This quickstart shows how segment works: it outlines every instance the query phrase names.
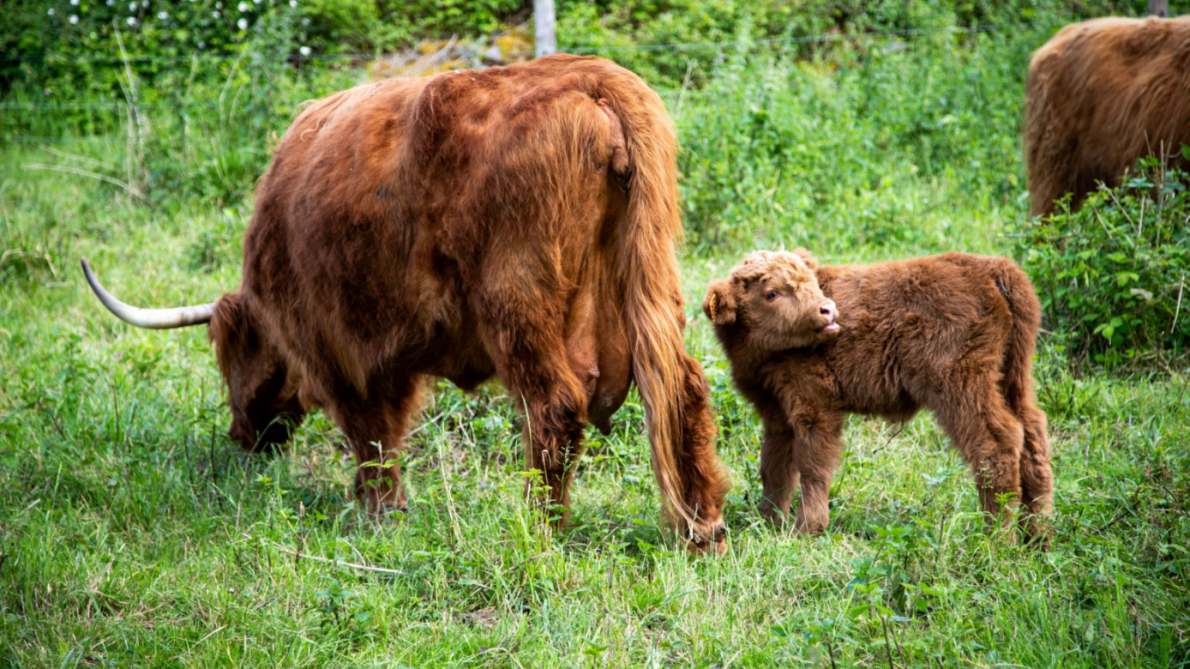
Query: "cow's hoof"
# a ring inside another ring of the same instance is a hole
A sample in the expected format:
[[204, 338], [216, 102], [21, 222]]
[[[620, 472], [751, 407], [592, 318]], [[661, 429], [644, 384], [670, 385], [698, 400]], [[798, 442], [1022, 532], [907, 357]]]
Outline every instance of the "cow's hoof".
[[720, 522], [711, 526], [709, 531], [698, 531], [692, 532], [686, 543], [687, 551], [695, 555], [723, 555], [727, 549], [726, 540], [729, 530], [724, 523]]

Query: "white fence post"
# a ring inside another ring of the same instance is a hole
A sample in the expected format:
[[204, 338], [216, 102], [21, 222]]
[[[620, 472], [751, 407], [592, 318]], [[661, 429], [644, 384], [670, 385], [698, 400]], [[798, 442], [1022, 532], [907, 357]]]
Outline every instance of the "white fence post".
[[534, 10], [536, 57], [542, 57], [556, 52], [556, 38], [554, 0], [534, 0]]

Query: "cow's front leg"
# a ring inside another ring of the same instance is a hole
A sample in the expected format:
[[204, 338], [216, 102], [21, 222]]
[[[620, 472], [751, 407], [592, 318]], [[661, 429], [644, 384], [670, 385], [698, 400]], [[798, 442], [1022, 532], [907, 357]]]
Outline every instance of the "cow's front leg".
[[402, 509], [406, 503], [405, 491], [401, 482], [400, 455], [410, 418], [418, 410], [421, 384], [417, 376], [389, 380], [369, 393], [368, 401], [357, 398], [338, 401], [326, 408], [348, 438], [357, 466], [354, 484], [355, 496], [364, 503], [369, 514], [379, 515], [391, 509]]

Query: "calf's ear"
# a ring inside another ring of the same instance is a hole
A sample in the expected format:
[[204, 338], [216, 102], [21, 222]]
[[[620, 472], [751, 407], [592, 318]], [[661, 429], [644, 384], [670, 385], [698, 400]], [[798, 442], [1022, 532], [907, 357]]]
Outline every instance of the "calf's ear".
[[807, 249], [798, 247], [792, 252], [800, 257], [807, 265], [812, 270], [817, 269], [819, 265], [817, 260], [813, 256]]
[[736, 304], [734, 286], [728, 280], [717, 280], [710, 283], [702, 305], [703, 312], [712, 322], [718, 325], [726, 325], [734, 322], [736, 318]]

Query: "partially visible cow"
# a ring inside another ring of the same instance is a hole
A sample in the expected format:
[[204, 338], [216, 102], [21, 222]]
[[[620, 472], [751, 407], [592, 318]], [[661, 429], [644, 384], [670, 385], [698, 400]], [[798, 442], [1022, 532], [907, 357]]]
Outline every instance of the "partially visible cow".
[[1006, 259], [956, 253], [866, 266], [820, 266], [800, 248], [796, 253], [762, 251], [751, 254], [732, 270], [729, 279], [711, 282], [703, 306], [732, 366], [733, 379], [741, 392], [757, 409], [765, 425], [760, 467], [763, 486], [762, 513], [781, 524], [788, 513], [792, 492], [800, 484], [802, 497], [795, 524], [801, 532], [820, 532], [829, 524], [828, 491], [841, 452], [843, 420], [846, 413], [881, 416], [896, 421], [908, 420], [922, 407], [930, 408], [976, 475], [981, 506], [990, 519], [1005, 518], [1003, 503], [1026, 505], [1025, 528], [1042, 546], [1047, 542], [1045, 517], [1051, 512], [1052, 480], [1045, 415], [1035, 406], [1030, 368], [1040, 321], [1040, 306], [1027, 275]]
[[255, 211], [245, 239], [242, 285], [213, 304], [169, 310], [134, 310], [103, 291], [84, 264], [92, 286], [108, 307], [128, 322], [153, 328], [208, 322], [219, 366], [230, 390], [231, 436], [251, 451], [288, 440], [289, 428], [309, 407], [323, 407], [348, 437], [359, 465], [356, 490], [372, 513], [404, 502], [397, 459], [425, 375], [444, 377], [467, 390], [497, 375], [525, 415], [526, 466], [542, 472], [552, 503], [568, 506], [568, 489], [583, 447], [583, 428], [589, 421], [604, 429], [635, 381], [645, 403], [653, 466], [668, 516], [697, 549], [722, 550], [725, 530], [720, 513], [728, 484], [714, 450], [708, 391], [701, 368], [683, 349], [684, 316], [674, 244], [680, 229], [674, 130], [660, 98], [637, 76], [607, 60], [557, 55], [529, 63], [415, 79], [393, 79], [340, 92], [313, 103], [289, 128], [257, 190]]
[[1071, 192], [1075, 207], [1101, 182], [1116, 187], [1127, 169], [1143, 156], [1152, 155], [1179, 160], [1182, 144], [1190, 144], [1190, 17], [1137, 19], [1100, 18], [1066, 26], [1032, 56], [1027, 78], [1024, 129], [1024, 141], [1032, 215], [1047, 215], [1053, 212], [1054, 201]]

